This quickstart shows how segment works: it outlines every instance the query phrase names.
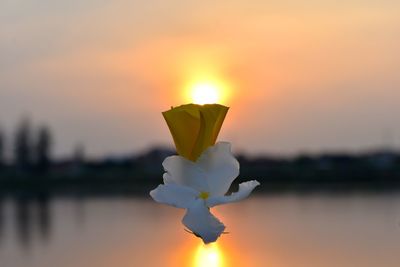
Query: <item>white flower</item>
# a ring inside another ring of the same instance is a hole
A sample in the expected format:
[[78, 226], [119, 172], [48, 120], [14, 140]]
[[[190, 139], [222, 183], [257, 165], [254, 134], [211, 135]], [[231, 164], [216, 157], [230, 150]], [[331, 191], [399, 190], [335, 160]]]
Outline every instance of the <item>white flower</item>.
[[163, 165], [165, 172], [163, 177], [164, 183], [160, 185], [155, 189], [150, 192], [151, 197], [157, 202], [175, 206], [173, 207], [188, 209], [182, 221], [185, 226], [189, 229], [197, 236], [203, 239], [204, 243], [215, 242], [224, 231], [225, 227], [217, 218], [210, 213], [210, 208], [222, 204], [239, 201], [247, 197], [260, 182], [254, 180], [239, 184], [239, 191], [230, 195], [225, 195], [229, 189], [233, 181], [239, 174], [239, 163], [233, 156], [231, 152], [231, 145], [227, 142], [220, 142], [206, 149], [196, 162], [191, 161], [179, 156], [174, 156], [168, 157], [164, 160]]

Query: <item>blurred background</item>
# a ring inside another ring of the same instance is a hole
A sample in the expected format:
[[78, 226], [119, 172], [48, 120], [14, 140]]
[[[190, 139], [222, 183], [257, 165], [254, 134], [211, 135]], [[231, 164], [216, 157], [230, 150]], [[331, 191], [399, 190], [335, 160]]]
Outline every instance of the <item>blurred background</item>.
[[[0, 6], [0, 267], [181, 266], [309, 267], [398, 266], [400, 238], [400, 124], [398, 120], [400, 92], [400, 16], [400, 2], [391, 0], [309, 1], [160, 1], [96, 1], [2, 0]], [[241, 174], [232, 187], [235, 192], [238, 182], [257, 178], [262, 184], [249, 199], [241, 203], [218, 207], [215, 212], [229, 230], [215, 245], [204, 247], [199, 240], [184, 231], [180, 221], [184, 211], [156, 204], [148, 197], [148, 192], [162, 182], [162, 160], [175, 153], [172, 140], [161, 113], [171, 107], [192, 102], [202, 103], [217, 102], [231, 107], [218, 140], [230, 141], [241, 164]]]

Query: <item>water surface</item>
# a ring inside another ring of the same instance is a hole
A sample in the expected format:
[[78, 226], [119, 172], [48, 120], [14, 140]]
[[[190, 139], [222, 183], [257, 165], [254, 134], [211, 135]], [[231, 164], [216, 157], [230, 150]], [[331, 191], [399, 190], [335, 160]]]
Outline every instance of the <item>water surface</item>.
[[180, 221], [184, 211], [154, 203], [150, 199], [133, 197], [93, 198], [73, 198], [41, 196], [2, 199], [0, 207], [0, 267], [83, 267], [140, 266], [201, 266], [199, 257], [208, 257], [208, 266], [281, 267], [375, 267], [379, 266], [398, 267], [400, 258], [400, 193], [372, 194], [321, 194], [317, 193], [300, 195], [292, 194], [256, 195], [243, 202], [220, 207], [214, 210], [218, 217], [227, 225], [227, 229], [230, 233], [223, 236], [208, 255], [198, 256], [202, 246], [198, 239], [184, 231]]

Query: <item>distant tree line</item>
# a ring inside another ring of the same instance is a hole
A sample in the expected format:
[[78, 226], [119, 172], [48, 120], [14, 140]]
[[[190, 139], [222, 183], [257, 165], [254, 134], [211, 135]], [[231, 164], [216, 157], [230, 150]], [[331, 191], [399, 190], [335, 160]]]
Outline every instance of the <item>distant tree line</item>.
[[[146, 192], [161, 182], [163, 171], [162, 162], [168, 156], [176, 154], [175, 150], [162, 147], [157, 147], [144, 151], [118, 156], [111, 156], [98, 159], [86, 159], [83, 145], [77, 146], [74, 153], [69, 157], [56, 160], [52, 159], [53, 137], [50, 128], [44, 125], [33, 127], [31, 121], [25, 117], [17, 126], [12, 136], [7, 136], [0, 128], [0, 191], [17, 191], [22, 188], [30, 191], [39, 189], [51, 191], [68, 190], [75, 193], [84, 190], [104, 190], [104, 192], [134, 190], [138, 192]], [[237, 155], [240, 165], [240, 175], [234, 184], [251, 178], [259, 180], [263, 185], [257, 190], [272, 188], [304, 186], [304, 188], [312, 188], [342, 184], [348, 187], [362, 188], [363, 187], [400, 188], [400, 152], [390, 149], [383, 148], [354, 154], [348, 153], [336, 153], [316, 155], [302, 155], [281, 158], [272, 156], [249, 157], [245, 155]]]
[[34, 172], [44, 173], [49, 170], [51, 163], [51, 154], [53, 139], [49, 126], [43, 125], [36, 128], [33, 127], [29, 118], [23, 118], [16, 128], [12, 137], [7, 138], [4, 130], [0, 127], [0, 169], [5, 168], [7, 161], [6, 151], [8, 146], [10, 149], [11, 155], [10, 159], [11, 161], [9, 165], [13, 167], [16, 171], [21, 173]]

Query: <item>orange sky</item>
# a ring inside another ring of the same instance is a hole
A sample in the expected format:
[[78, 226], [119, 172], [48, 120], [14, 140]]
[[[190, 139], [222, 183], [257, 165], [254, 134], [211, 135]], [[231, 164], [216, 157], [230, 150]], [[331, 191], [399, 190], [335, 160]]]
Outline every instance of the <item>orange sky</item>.
[[397, 146], [400, 135], [399, 111], [400, 87], [400, 54], [397, 49], [400, 45], [400, 3], [396, 1], [295, 1], [291, 0], [272, 3], [265, 1], [166, 1], [158, 0], [144, 1], [65, 1], [61, 3], [50, 1], [17, 0], [0, 2], [0, 122], [10, 135], [18, 119], [24, 114], [29, 113], [35, 123], [48, 123], [56, 135], [56, 154], [69, 154], [76, 143], [84, 142], [90, 155], [100, 156], [111, 153], [124, 153], [147, 148], [154, 144], [173, 144], [160, 112], [174, 105], [184, 104], [187, 100], [183, 89], [196, 77], [212, 77], [228, 85], [230, 93], [226, 101], [231, 108], [220, 139], [232, 141], [236, 150], [255, 154], [263, 152], [285, 154], [331, 150], [356, 150], [372, 148], [384, 144]]

